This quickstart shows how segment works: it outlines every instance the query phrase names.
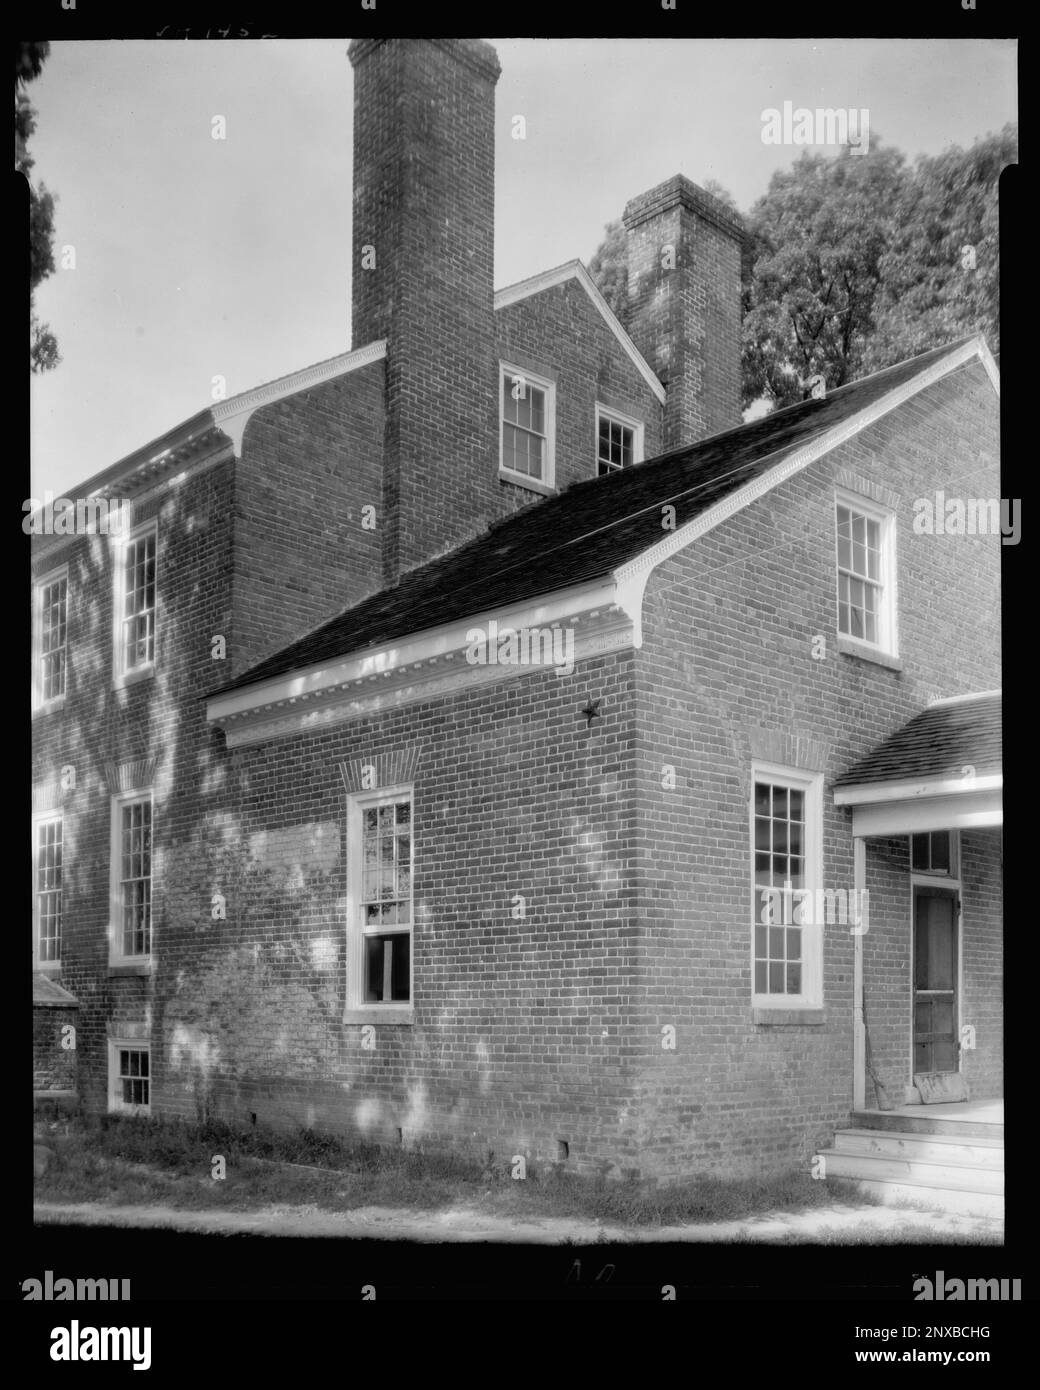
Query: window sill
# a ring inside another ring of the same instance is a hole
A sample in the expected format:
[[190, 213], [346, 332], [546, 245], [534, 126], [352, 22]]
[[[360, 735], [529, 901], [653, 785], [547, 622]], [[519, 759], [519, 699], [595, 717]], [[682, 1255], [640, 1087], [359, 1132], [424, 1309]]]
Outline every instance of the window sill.
[[113, 682], [113, 690], [119, 690], [131, 687], [155, 677], [156, 668], [154, 664], [117, 676]]
[[62, 964], [60, 960], [51, 960], [47, 961], [35, 961], [32, 968], [36, 972], [51, 975], [60, 975]]
[[499, 480], [515, 484], [542, 495], [553, 496], [557, 494], [557, 488], [527, 474], [515, 472], [500, 465], [499, 472]]
[[124, 962], [110, 963], [108, 967], [108, 977], [122, 977], [147, 976], [153, 974], [153, 968], [151, 960], [144, 960], [139, 962]]
[[764, 1007], [754, 1006], [753, 1011], [753, 1022], [755, 1026], [776, 1026], [803, 1027], [823, 1026], [825, 1022], [825, 1010], [821, 1007]]
[[414, 1008], [410, 1006], [376, 1006], [348, 1008], [344, 1011], [343, 1020], [345, 1024], [365, 1025], [410, 1026], [414, 1024]]
[[64, 709], [66, 701], [66, 695], [44, 703], [40, 703], [33, 707], [32, 712], [32, 718], [43, 717], [50, 714], [57, 713]]
[[903, 671], [903, 664], [901, 659], [871, 645], [840, 634], [837, 639], [839, 653], [859, 658], [892, 670]]

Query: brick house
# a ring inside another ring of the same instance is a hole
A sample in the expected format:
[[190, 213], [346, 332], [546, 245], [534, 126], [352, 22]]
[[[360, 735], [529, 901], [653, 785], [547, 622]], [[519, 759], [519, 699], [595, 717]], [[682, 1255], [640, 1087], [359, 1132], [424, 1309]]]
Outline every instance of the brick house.
[[612, 1174], [749, 1173], [804, 1164], [839, 1131], [882, 1125], [873, 1080], [890, 1095], [902, 1137], [924, 1110], [914, 1076], [966, 1078], [974, 1102], [1001, 1096], [999, 534], [918, 534], [914, 503], [943, 491], [998, 497], [998, 373], [981, 338], [954, 344], [744, 426], [739, 420], [740, 229], [724, 206], [680, 176], [634, 199], [626, 209], [632, 315], [626, 332], [576, 261], [496, 293], [492, 286], [495, 51], [482, 41], [356, 41], [349, 50], [355, 78], [353, 351], [209, 408], [84, 484], [78, 496], [132, 501], [132, 525], [119, 535], [34, 536], [34, 976], [38, 990], [37, 1091], [70, 1088], [67, 1060], [49, 1068], [56, 1018], [77, 1020], [76, 1087], [85, 1108], [312, 1126], [389, 1143], [447, 1145]]

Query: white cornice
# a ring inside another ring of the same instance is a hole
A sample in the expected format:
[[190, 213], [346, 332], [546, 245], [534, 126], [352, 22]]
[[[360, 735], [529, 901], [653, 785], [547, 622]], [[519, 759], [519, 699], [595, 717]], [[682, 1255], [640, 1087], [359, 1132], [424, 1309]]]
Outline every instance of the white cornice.
[[665, 404], [666, 394], [665, 388], [605, 300], [583, 264], [577, 259], [495, 292], [494, 307], [496, 311], [575, 279], [586, 292], [606, 324], [661, 404]]
[[895, 802], [905, 802], [940, 797], [959, 796], [1002, 789], [1002, 773], [970, 776], [921, 781], [905, 780], [880, 783], [874, 782], [846, 785], [834, 788], [835, 805], [864, 805]]
[[211, 409], [214, 423], [233, 441], [236, 457], [240, 456], [244, 432], [250, 418], [257, 409], [319, 385], [335, 377], [358, 370], [386, 356], [386, 340], [377, 340], [359, 349], [324, 361], [216, 404]]
[[554, 627], [572, 629], [574, 661], [633, 646], [637, 626], [629, 612], [617, 602], [612, 579], [577, 586], [535, 601], [480, 612], [453, 623], [354, 654], [329, 665], [319, 665], [209, 698], [206, 717], [224, 728], [229, 748], [348, 722], [381, 709], [396, 708], [482, 685], [519, 678], [538, 668], [528, 665], [470, 664], [464, 655], [474, 628], [487, 632], [494, 621], [499, 631]]
[[642, 571], [651, 572], [669, 558], [785, 481], [975, 357], [985, 362], [985, 343], [979, 336], [955, 351], [817, 437], [804, 447], [789, 454], [779, 463], [676, 530], [615, 571], [617, 579], [623, 583]]
[[[240, 455], [242, 439], [247, 422], [256, 409], [364, 367], [386, 356], [386, 340], [378, 340], [356, 350], [334, 357], [212, 405], [80, 484], [67, 490], [65, 496], [87, 499], [113, 495], [117, 490], [134, 495], [159, 484], [175, 469], [192, 470], [198, 463], [215, 461], [227, 444], [214, 436], [217, 429], [232, 442], [236, 456]], [[61, 541], [76, 539], [62, 536], [54, 539]]]

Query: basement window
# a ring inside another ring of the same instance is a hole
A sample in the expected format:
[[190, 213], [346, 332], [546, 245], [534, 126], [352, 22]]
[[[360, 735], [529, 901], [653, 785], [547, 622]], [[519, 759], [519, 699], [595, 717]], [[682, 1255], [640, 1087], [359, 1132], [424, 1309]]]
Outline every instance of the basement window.
[[643, 462], [643, 426], [641, 422], [597, 404], [596, 409], [596, 443], [597, 477]]
[[371, 1012], [391, 1019], [398, 1013], [411, 1010], [412, 996], [413, 861], [413, 796], [411, 787], [402, 786], [351, 797], [348, 806], [348, 1011]]
[[544, 493], [554, 490], [555, 405], [555, 383], [518, 367], [502, 362], [500, 373], [500, 478]]
[[109, 1111], [136, 1114], [146, 1114], [150, 1112], [150, 1046], [134, 1042], [112, 1040], [109, 1044]]

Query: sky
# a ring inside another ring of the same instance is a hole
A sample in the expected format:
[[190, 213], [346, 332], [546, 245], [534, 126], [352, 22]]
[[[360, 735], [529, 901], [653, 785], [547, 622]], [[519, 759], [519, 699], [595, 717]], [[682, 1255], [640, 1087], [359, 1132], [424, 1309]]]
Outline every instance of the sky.
[[[37, 291], [37, 311], [58, 337], [62, 365], [31, 380], [32, 496], [60, 495], [210, 404], [212, 378], [225, 377], [228, 397], [349, 350], [353, 79], [344, 40], [55, 42], [41, 75], [28, 89], [39, 123], [30, 144], [35, 178], [57, 195], [55, 261], [70, 246], [75, 265], [58, 269]], [[1017, 117], [1016, 46], [1013, 40], [493, 40], [504, 70], [497, 86], [495, 285], [502, 287], [574, 258], [588, 260], [627, 200], [677, 173], [723, 184], [745, 211], [764, 192], [774, 170], [789, 167], [801, 149], [762, 142], [764, 110], [793, 106], [868, 109], [871, 143], [879, 136], [911, 157], [971, 143]], [[526, 139], [512, 139], [514, 115], [525, 117]], [[226, 140], [211, 138], [215, 116], [225, 117]]]

